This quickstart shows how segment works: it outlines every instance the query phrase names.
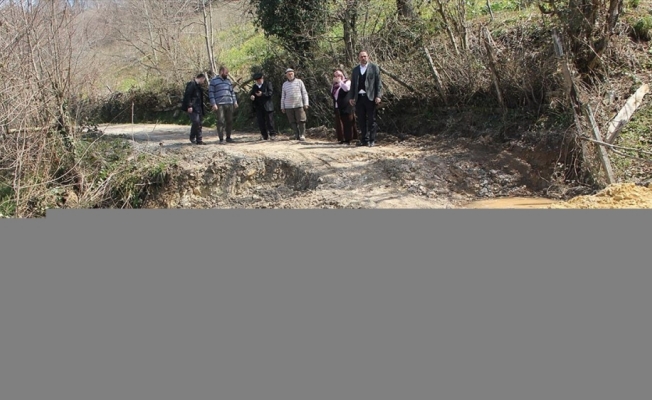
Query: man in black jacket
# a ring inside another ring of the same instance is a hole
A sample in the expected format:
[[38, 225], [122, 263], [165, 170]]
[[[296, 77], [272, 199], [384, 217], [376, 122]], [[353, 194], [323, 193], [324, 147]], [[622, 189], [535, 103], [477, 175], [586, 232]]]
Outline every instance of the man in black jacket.
[[202, 129], [203, 117], [205, 113], [204, 105], [205, 93], [202, 85], [204, 85], [206, 79], [204, 74], [200, 73], [195, 78], [195, 79], [187, 83], [182, 104], [182, 109], [187, 112], [192, 124], [190, 134], [190, 140], [192, 144], [204, 145], [205, 143], [202, 138]]
[[272, 98], [273, 89], [271, 83], [264, 80], [264, 77], [262, 73], [256, 73], [254, 77], [255, 82], [250, 92], [250, 97], [253, 103], [254, 109], [256, 113], [257, 120], [263, 140], [275, 140], [276, 134], [274, 126], [274, 110]]
[[361, 139], [359, 145], [373, 147], [375, 144], [377, 129], [376, 115], [378, 103], [380, 104], [383, 91], [380, 69], [377, 65], [369, 61], [369, 57], [367, 51], [360, 51], [359, 56], [360, 64], [353, 69], [351, 76], [351, 87], [348, 93], [348, 98], [351, 105], [355, 107], [357, 117], [361, 133]]

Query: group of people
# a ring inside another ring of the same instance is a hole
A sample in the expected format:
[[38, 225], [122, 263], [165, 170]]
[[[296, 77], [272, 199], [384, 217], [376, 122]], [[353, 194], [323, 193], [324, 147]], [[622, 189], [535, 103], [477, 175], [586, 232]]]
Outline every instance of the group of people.
[[[333, 71], [333, 81], [330, 93], [333, 103], [336, 135], [339, 143], [350, 145], [352, 140], [358, 139], [358, 146], [375, 146], [377, 130], [376, 113], [382, 97], [383, 91], [380, 69], [376, 64], [370, 62], [368, 51], [360, 51], [358, 56], [360, 64], [353, 68], [350, 80], [340, 68]], [[210, 80], [208, 94], [211, 110], [216, 113], [217, 132], [220, 144], [234, 142], [231, 137], [234, 111], [239, 107], [232, 83], [228, 77], [228, 68], [221, 66], [218, 75]], [[295, 140], [305, 141], [305, 135], [307, 115], [306, 111], [309, 107], [309, 98], [304, 82], [295, 76], [295, 72], [291, 67], [285, 71], [286, 79], [282, 86], [280, 109], [286, 115], [294, 133]], [[274, 107], [272, 99], [273, 89], [271, 84], [261, 72], [254, 75], [255, 82], [249, 93], [263, 140], [275, 140], [277, 133], [274, 122]], [[199, 74], [187, 84], [181, 108], [187, 112], [191, 121], [190, 141], [194, 144], [203, 145], [202, 126], [206, 111], [204, 105], [205, 93], [203, 89], [206, 79], [205, 74]]]

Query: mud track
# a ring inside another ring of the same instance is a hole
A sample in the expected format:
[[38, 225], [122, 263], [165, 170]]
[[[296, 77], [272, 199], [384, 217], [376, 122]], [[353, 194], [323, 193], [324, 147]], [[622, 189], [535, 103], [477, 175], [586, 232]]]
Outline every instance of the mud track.
[[[283, 135], [275, 141], [262, 141], [258, 133], [233, 132], [234, 143], [218, 145], [215, 130], [204, 128], [205, 146], [192, 145], [188, 140], [189, 126], [128, 124], [101, 127], [102, 133], [131, 139], [138, 150], [178, 159], [178, 169], [166, 187], [144, 205], [149, 208], [467, 208], [472, 201], [509, 197], [515, 199], [513, 208], [532, 207], [534, 203], [543, 207], [548, 201], [524, 202], [523, 198], [539, 197], [546, 186], [544, 165], [554, 164], [554, 159], [533, 157], [529, 162], [518, 157], [510, 150], [464, 139], [426, 138], [412, 138], [402, 141], [392, 137], [382, 137], [374, 148], [339, 145], [325, 128], [309, 130], [306, 142], [300, 142]], [[534, 149], [531, 154], [540, 154]]]

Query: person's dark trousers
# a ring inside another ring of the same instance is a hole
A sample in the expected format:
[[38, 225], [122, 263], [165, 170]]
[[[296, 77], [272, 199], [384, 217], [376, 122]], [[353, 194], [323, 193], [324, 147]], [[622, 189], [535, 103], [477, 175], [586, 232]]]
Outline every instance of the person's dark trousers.
[[270, 112], [263, 109], [257, 109], [256, 112], [258, 125], [262, 135], [264, 139], [268, 139], [270, 136], [273, 137], [276, 135], [274, 123], [274, 112], [272, 111]]
[[375, 142], [377, 130], [376, 115], [376, 105], [374, 101], [368, 99], [366, 95], [358, 95], [358, 98], [356, 102], [356, 114], [360, 131], [360, 141], [363, 145], [371, 142]]
[[342, 142], [349, 143], [353, 139], [357, 138], [357, 134], [354, 123], [354, 114], [346, 114], [342, 115], [336, 108], [335, 113], [335, 123], [337, 140]]
[[203, 115], [197, 112], [192, 111], [189, 115], [191, 121], [191, 125], [190, 140], [193, 142], [202, 142], [202, 131]]

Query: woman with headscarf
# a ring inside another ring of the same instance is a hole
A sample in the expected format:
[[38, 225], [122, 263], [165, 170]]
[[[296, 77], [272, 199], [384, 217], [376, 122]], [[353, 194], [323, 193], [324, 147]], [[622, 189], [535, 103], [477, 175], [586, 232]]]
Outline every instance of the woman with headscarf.
[[357, 139], [357, 131], [354, 119], [355, 116], [353, 108], [346, 99], [351, 83], [345, 76], [342, 70], [336, 69], [333, 74], [333, 83], [331, 89], [331, 96], [333, 99], [335, 119], [335, 126], [338, 143], [349, 145], [352, 139]]

